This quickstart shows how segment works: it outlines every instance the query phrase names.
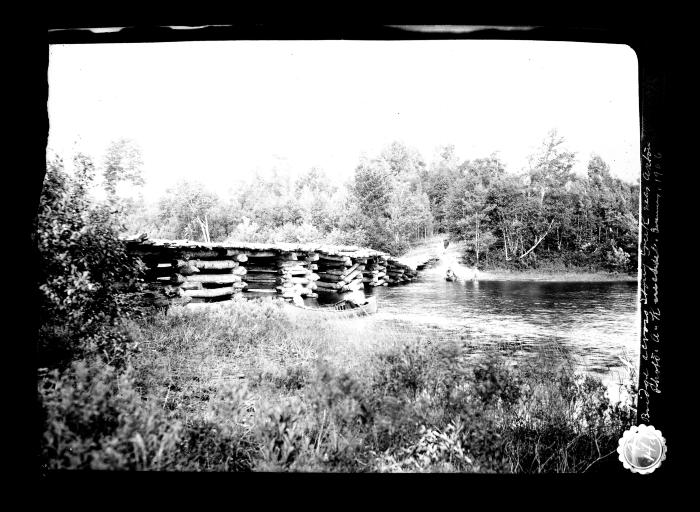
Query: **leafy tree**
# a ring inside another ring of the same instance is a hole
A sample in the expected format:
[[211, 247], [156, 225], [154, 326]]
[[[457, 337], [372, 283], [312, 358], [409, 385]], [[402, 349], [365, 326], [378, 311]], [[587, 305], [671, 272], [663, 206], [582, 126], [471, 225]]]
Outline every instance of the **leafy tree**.
[[445, 218], [448, 213], [449, 208], [446, 203], [446, 199], [451, 188], [462, 175], [459, 169], [458, 160], [455, 154], [453, 145], [441, 147], [439, 159], [432, 163], [429, 170], [424, 170], [421, 175], [422, 187], [428, 196], [435, 225], [439, 232], [445, 232], [448, 227], [445, 222]]
[[38, 211], [34, 239], [39, 251], [40, 259], [38, 286], [41, 293], [40, 317], [41, 329], [39, 338], [40, 357], [44, 364], [79, 357], [89, 352], [101, 353], [110, 360], [124, 356], [129, 339], [116, 327], [121, 317], [130, 312], [131, 305], [120, 292], [139, 289], [141, 276], [144, 269], [140, 261], [130, 256], [117, 236], [123, 228], [111, 205], [97, 204], [89, 197], [88, 190], [94, 179], [94, 167], [89, 159], [80, 154], [75, 160], [76, 173], [72, 176], [65, 172], [63, 162], [59, 159], [49, 160]]
[[187, 238], [198, 239], [205, 242], [212, 242], [211, 225], [212, 215], [219, 202], [218, 197], [213, 193], [206, 190], [202, 184], [183, 180], [174, 187], [166, 190], [166, 194], [160, 201], [160, 217], [162, 221], [173, 221], [174, 238]]
[[389, 252], [399, 254], [406, 250], [410, 241], [420, 236], [421, 227], [430, 222], [430, 211], [429, 202], [426, 194], [411, 193], [409, 183], [398, 183], [393, 191], [389, 208], [389, 215], [387, 226], [393, 240], [388, 248]]
[[114, 197], [117, 192], [117, 187], [119, 183], [126, 182], [136, 185], [143, 185], [144, 181], [143, 176], [143, 162], [141, 149], [133, 140], [122, 138], [110, 143], [107, 149], [104, 164], [103, 176], [105, 189], [108, 193], [109, 197]]
[[296, 194], [300, 193], [302, 190], [307, 189], [316, 194], [327, 194], [332, 195], [337, 190], [336, 186], [329, 183], [329, 178], [323, 170], [313, 166], [309, 171], [298, 178], [295, 183]]
[[460, 166], [461, 176], [449, 190], [445, 203], [447, 207], [447, 212], [445, 217], [447, 228], [454, 238], [466, 241], [468, 245], [467, 250], [474, 255], [474, 262], [478, 266], [480, 254], [489, 250], [496, 240], [495, 236], [491, 234], [492, 226], [491, 213], [497, 206], [489, 201], [489, 187], [503, 176], [504, 167], [498, 158], [492, 155], [488, 158], [465, 162]]
[[420, 176], [425, 167], [425, 163], [419, 152], [414, 148], [410, 148], [398, 141], [395, 141], [381, 151], [379, 158], [387, 164], [391, 175], [399, 181], [409, 183], [411, 191], [416, 191], [420, 185]]
[[572, 169], [575, 162], [575, 153], [568, 151], [563, 147], [565, 140], [556, 130], [551, 130], [536, 153], [529, 158], [531, 183], [532, 188], [536, 190], [539, 197], [540, 205], [544, 200], [545, 194], [552, 189], [562, 188], [573, 176]]

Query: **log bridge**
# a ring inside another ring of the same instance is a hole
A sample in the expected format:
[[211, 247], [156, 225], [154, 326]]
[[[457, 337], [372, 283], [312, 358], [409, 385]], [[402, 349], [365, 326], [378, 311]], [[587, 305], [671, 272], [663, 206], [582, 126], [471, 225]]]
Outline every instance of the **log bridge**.
[[320, 294], [341, 294], [378, 286], [398, 285], [411, 282], [425, 263], [411, 266], [386, 253], [361, 247], [282, 243], [207, 243], [179, 240], [149, 239], [143, 235], [136, 238], [123, 238], [129, 253], [140, 258], [147, 267], [145, 279], [151, 288], [160, 288], [167, 296], [184, 298], [185, 302], [213, 302], [232, 299], [236, 295], [254, 296], [275, 295], [290, 301], [297, 297], [316, 297]]

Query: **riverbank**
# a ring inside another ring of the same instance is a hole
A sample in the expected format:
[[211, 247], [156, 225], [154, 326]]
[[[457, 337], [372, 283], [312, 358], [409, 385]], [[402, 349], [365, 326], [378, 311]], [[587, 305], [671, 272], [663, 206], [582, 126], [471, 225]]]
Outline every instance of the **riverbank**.
[[489, 280], [498, 281], [540, 281], [563, 282], [637, 282], [639, 277], [626, 274], [603, 272], [575, 271], [546, 271], [534, 269], [526, 270], [498, 270], [478, 271], [478, 279], [485, 281]]
[[549, 357], [515, 369], [496, 350], [475, 360], [463, 335], [436, 344], [431, 337], [397, 324], [379, 325], [371, 319], [329, 320], [304, 310], [293, 321], [277, 301], [238, 300], [195, 310], [179, 307], [131, 325], [130, 334], [139, 345], [124, 373], [91, 359], [79, 361], [64, 373], [48, 375], [39, 387], [47, 416], [44, 452], [49, 468], [149, 469], [154, 470], [418, 472], [433, 471], [490, 472], [580, 472], [605, 468], [622, 432], [632, 422], [628, 406], [611, 404], [600, 381], [576, 374], [563, 358], [560, 365], [545, 364]]
[[[544, 268], [517, 270], [505, 268], [479, 270], [476, 274], [478, 279], [484, 281], [540, 281], [563, 282], [638, 282], [638, 276], [621, 273], [615, 273], [604, 271], [592, 271], [585, 269]], [[451, 242], [445, 249], [443, 237], [436, 236], [425, 240], [412, 248], [399, 258], [400, 262], [414, 266], [430, 259], [437, 259], [432, 270], [441, 272], [450, 267], [460, 280], [472, 280], [475, 275], [475, 268], [461, 262], [464, 249], [464, 242]]]

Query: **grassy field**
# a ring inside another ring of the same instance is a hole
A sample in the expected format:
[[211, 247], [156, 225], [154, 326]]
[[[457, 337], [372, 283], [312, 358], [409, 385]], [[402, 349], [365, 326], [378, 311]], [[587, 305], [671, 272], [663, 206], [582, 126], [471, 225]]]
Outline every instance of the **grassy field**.
[[40, 386], [46, 429], [41, 446], [45, 468], [80, 468], [213, 471], [534, 472], [574, 472], [604, 470], [614, 454], [618, 439], [634, 418], [633, 404], [611, 404], [600, 381], [576, 375], [563, 354], [561, 365], [535, 364], [515, 370], [495, 352], [474, 360], [463, 337], [438, 343], [401, 325], [379, 327], [369, 319], [327, 320], [305, 313], [292, 320], [276, 301], [242, 299], [194, 310], [181, 307], [127, 324], [130, 337], [139, 343], [125, 370], [118, 370], [93, 358], [74, 362], [70, 368], [43, 376]]

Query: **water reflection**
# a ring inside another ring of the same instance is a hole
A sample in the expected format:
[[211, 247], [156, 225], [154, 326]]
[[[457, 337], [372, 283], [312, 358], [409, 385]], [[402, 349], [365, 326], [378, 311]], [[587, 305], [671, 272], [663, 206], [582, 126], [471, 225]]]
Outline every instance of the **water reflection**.
[[435, 335], [438, 331], [446, 337], [467, 333], [474, 342], [476, 351], [485, 343], [513, 344], [513, 358], [524, 357], [545, 343], [554, 343], [573, 355], [580, 363], [580, 368], [603, 377], [609, 383], [628, 375], [628, 369], [621, 359], [628, 359], [638, 368], [639, 348], [639, 318], [637, 310], [637, 283], [631, 282], [463, 281], [447, 282], [441, 274], [425, 273], [419, 279], [405, 286], [375, 288], [367, 293], [378, 297], [380, 311], [377, 316], [379, 321], [401, 321]]

